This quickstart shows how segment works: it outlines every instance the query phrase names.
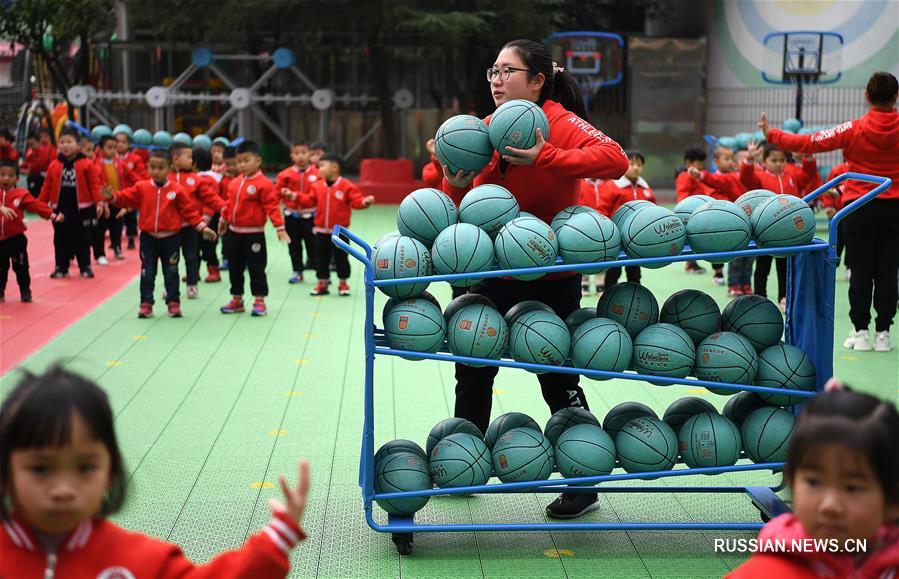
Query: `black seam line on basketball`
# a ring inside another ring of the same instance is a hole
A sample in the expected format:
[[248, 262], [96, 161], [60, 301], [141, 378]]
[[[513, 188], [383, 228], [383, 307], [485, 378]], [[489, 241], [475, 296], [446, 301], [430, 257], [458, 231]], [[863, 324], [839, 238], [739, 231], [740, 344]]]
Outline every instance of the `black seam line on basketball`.
[[[753, 301], [746, 308], [738, 309], [736, 305], [731, 309], [726, 307], [725, 310], [730, 309], [730, 315], [726, 316], [728, 323], [732, 326], [739, 322], [740, 319], [748, 313], [758, 307], [767, 307], [766, 304], [769, 303], [775, 307], [773, 303], [766, 299], [760, 296], [755, 296], [748, 298]], [[737, 316], [732, 318], [734, 310], [737, 310]], [[731, 304], [739, 304], [740, 302], [736, 301]], [[749, 300], [743, 299], [741, 302], [745, 302]]]
[[[671, 323], [677, 325], [703, 317], [711, 315], [716, 315], [720, 318], [720, 313], [712, 312], [705, 312], [694, 315], [687, 317], [681, 317], [677, 314], [673, 314], [669, 312], [664, 316], [668, 319], [676, 319], [678, 323], [672, 322], [664, 322], [667, 323]], [[664, 309], [663, 307], [662, 313], [664, 313]]]
[[[613, 335], [610, 331], [597, 346], [590, 358], [585, 364], [585, 368], [590, 368], [590, 366], [593, 361], [598, 354], [603, 348], [606, 342]], [[582, 338], [588, 335], [592, 331], [596, 330], [605, 329], [601, 326], [592, 328], [583, 334], [581, 337]], [[618, 353], [616, 355], [616, 362], [615, 366], [617, 366], [617, 362], [620, 356], [620, 352], [621, 350], [619, 341]]]
[[[649, 444], [644, 440], [635, 436], [632, 434], [624, 430], [619, 431], [619, 435], [628, 435], [636, 441], [642, 444], [657, 454], [661, 457], [668, 461], [668, 455], [663, 455], [654, 447]], [[640, 464], [656, 464], [654, 463], [647, 463], [640, 461], [635, 461], [627, 459], [633, 462]], [[668, 448], [668, 442], [666, 437], [666, 448]]]
[[[512, 239], [521, 249], [529, 259], [536, 267], [542, 265], [534, 259], [525, 247], [521, 245], [521, 244], [514, 235], [509, 235]], [[503, 254], [505, 257], [505, 249]]]
[[571, 224], [569, 222], [564, 224], [564, 226], [579, 233], [584, 237], [592, 241], [597, 243], [601, 243], [605, 244], [608, 239], [598, 239], [593, 237], [588, 233]]
[[479, 203], [488, 201], [501, 200], [509, 200], [509, 197], [503, 194], [498, 194], [498, 195], [482, 197], [473, 201], [468, 202], [461, 210], [462, 211], [469, 209]]
[[[529, 107], [521, 107], [526, 109], [517, 116], [508, 126], [499, 140], [500, 144], [506, 139], [509, 132], [516, 123], [526, 114], [531, 112]], [[500, 151], [500, 154], [506, 154], [506, 151]]]
[[[687, 357], [683, 352], [680, 352], [676, 350], [662, 346], [657, 346], [653, 345], [652, 348], [669, 352], [678, 354]], [[694, 360], [695, 358], [695, 351], [694, 353]], [[642, 343], [640, 346], [643, 347]]]
[[[442, 229], [434, 223], [429, 214], [421, 205], [418, 201], [413, 195], [409, 197], [412, 201], [416, 205], [427, 220], [430, 225], [439, 233]], [[444, 211], [446, 214], [446, 209], [444, 205]]]
[[[752, 358], [748, 359], [735, 350], [729, 347], [719, 346], [715, 347], [725, 349], [729, 352], [736, 355], [740, 358], [745, 362], [751, 366], [752, 362]], [[713, 368], [730, 368], [734, 365], [727, 365], [725, 366], [707, 366], [706, 368], [712, 369]]]
[[[769, 423], [773, 418], [776, 413], [774, 408], [770, 408], [768, 417], [765, 420], [763, 424], [761, 429], [759, 429], [759, 435], [755, 441], [755, 455], [761, 460], [763, 460], [761, 456], [761, 444], [762, 438], [761, 434], [764, 433]], [[770, 454], [765, 457], [770, 456]]]
[[516, 225], [520, 228], [539, 236], [544, 239], [547, 243], [552, 244], [550, 240], [547, 236], [547, 234], [554, 235], [554, 233], [551, 228], [547, 231], [542, 228], [535, 229], [527, 226], [527, 222], [519, 223]]
[[457, 442], [453, 440], [450, 440], [449, 443], [454, 444], [460, 448], [462, 448], [473, 460], [477, 461], [478, 459], [468, 448]]
[[[763, 235], [767, 230], [781, 222], [785, 218], [787, 218], [802, 210], [803, 209], [801, 205], [796, 205], [791, 211], [780, 216], [779, 220], [773, 222], [768, 225], [762, 230], [755, 233], [756, 237]], [[759, 220], [762, 218], [760, 216]]]
[[[477, 249], [480, 244], [481, 235], [481, 231], [479, 228], [477, 231], [477, 236], [475, 242], [475, 251], [470, 251], [467, 263], [462, 267], [458, 269], [465, 272], [469, 271], [469, 267], [473, 260]], [[458, 255], [458, 244], [457, 246], [456, 251], [457, 267], [459, 258]], [[455, 230], [454, 232], [454, 238], [455, 236]]]
[[695, 445], [693, 444], [695, 428], [698, 420], [692, 420], [690, 432], [688, 434], [688, 446], [691, 456], [691, 458], [694, 464], [698, 464], [697, 457], [695, 451]]
[[[451, 143], [444, 143], [441, 149], [445, 149], [442, 151], [444, 157], [448, 157], [451, 151], [447, 151], [446, 149], [453, 149], [457, 151], [461, 151], [466, 153], [480, 157], [484, 157], [488, 159], [492, 158], [492, 145], [491, 147], [491, 151], [489, 155], [486, 153], [479, 151], [470, 150]], [[455, 162], [455, 159], [452, 160]]]
[[[567, 357], [567, 353], [563, 352], [555, 343], [544, 336], [538, 331], [533, 329], [529, 326], [523, 329], [526, 331], [532, 331], [538, 336], [543, 339], [546, 343], [554, 348], [559, 354], [562, 359], [562, 363], [564, 363], [564, 359]], [[527, 339], [527, 334], [525, 334], [525, 344], [530, 355], [536, 360], [538, 359], [531, 347], [530, 343]]]
[[709, 427], [712, 432], [712, 437], [715, 442], [714, 446], [715, 454], [715, 465], [718, 465], [720, 463], [720, 459], [717, 440], [717, 432], [715, 426], [715, 422], [713, 418], [707, 417], [709, 421]]

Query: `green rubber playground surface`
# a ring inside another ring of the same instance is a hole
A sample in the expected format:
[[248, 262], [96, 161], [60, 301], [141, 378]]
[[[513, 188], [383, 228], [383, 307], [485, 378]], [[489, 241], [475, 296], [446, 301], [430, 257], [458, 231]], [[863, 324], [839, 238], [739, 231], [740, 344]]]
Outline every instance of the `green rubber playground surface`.
[[[418, 533], [412, 556], [400, 558], [388, 536], [372, 531], [365, 522], [357, 479], [363, 411], [363, 296], [359, 266], [353, 264], [352, 297], [310, 297], [313, 281], [290, 287], [288, 251], [269, 235], [269, 317], [220, 315], [217, 308], [227, 301], [228, 284], [201, 285], [199, 300], [184, 301], [184, 319], [164, 318], [160, 304], [153, 320], [137, 320], [138, 293], [136, 280], [22, 364], [36, 372], [57, 361], [98, 381], [110, 393], [130, 481], [129, 502], [114, 519], [122, 525], [177, 542], [194, 561], [204, 562], [222, 550], [236, 548], [268, 521], [267, 499], [280, 495], [275, 483], [281, 471], [294, 481], [298, 457], [309, 457], [312, 467], [312, 495], [303, 524], [310, 538], [293, 552], [291, 577], [363, 578], [402, 577], [719, 577], [744, 561], [745, 555], [714, 552], [715, 538], [751, 538], [754, 532], [618, 532]], [[382, 357], [376, 361], [376, 445], [394, 438], [409, 438], [423, 443], [431, 426], [452, 414], [454, 379], [451, 364]], [[757, 522], [759, 514], [743, 494], [609, 494], [601, 495], [602, 508], [583, 518], [590, 521], [722, 521]], [[466, 498], [434, 497], [417, 518], [428, 523], [546, 522], [542, 508], [555, 497], [547, 494], [508, 494]], [[840, 347], [848, 328], [846, 289], [841, 270], [837, 284], [835, 374], [861, 389], [895, 401], [899, 374], [899, 354], [887, 354], [849, 352]], [[582, 379], [592, 411], [600, 417], [622, 401], [641, 401], [661, 414], [669, 403], [682, 396], [700, 395], [722, 408], [726, 398], [685, 386], [658, 387], [634, 381], [596, 382]], [[529, 413], [541, 424], [550, 416], [533, 375], [504, 368], [495, 382], [493, 416], [512, 410]], [[695, 286], [727, 303], [725, 288], [712, 286], [711, 275], [690, 276], [676, 265], [659, 270], [644, 270], [644, 282], [661, 301], [678, 289]], [[353, 230], [370, 241], [394, 228], [395, 206], [355, 213]], [[680, 477], [678, 485], [776, 485], [778, 478], [762, 472], [713, 477]], [[429, 288], [445, 306], [449, 298], [449, 285]], [[3, 379], [4, 394], [16, 379], [14, 371]], [[635, 484], [674, 485], [674, 479], [662, 480]], [[376, 313], [386, 300], [379, 293]], [[596, 305], [592, 295], [582, 305]], [[376, 506], [376, 518], [387, 521]]]

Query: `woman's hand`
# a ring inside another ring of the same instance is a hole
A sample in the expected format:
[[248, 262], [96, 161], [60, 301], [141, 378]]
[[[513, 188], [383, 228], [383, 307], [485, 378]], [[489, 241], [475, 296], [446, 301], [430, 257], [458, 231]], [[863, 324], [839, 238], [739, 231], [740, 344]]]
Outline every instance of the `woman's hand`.
[[469, 186], [477, 175], [476, 171], [466, 172], [460, 169], [455, 175], [451, 173], [448, 166], [443, 165], [444, 176], [449, 184], [456, 188], [465, 188]]
[[543, 136], [541, 128], [535, 128], [535, 145], [529, 149], [519, 149], [507, 146], [506, 150], [509, 154], [502, 155], [502, 158], [511, 164], [516, 165], [532, 165], [536, 160], [546, 141]]
[[279, 481], [284, 500], [283, 503], [277, 499], [273, 498], [268, 501], [268, 506], [272, 512], [284, 512], [299, 524], [301, 523], [307, 503], [311, 479], [310, 474], [309, 464], [307, 460], [299, 460], [297, 484], [295, 488], [291, 488], [283, 474], [279, 475]]

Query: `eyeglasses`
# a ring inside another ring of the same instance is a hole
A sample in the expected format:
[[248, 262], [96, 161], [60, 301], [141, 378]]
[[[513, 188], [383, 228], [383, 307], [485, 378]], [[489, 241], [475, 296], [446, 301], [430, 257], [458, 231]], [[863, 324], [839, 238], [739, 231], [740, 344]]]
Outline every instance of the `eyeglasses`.
[[530, 69], [510, 67], [511, 66], [505, 66], [501, 68], [490, 67], [486, 69], [486, 74], [488, 82], [492, 82], [497, 75], [498, 75], [503, 82], [508, 81], [512, 72], [516, 72], [520, 71], [525, 72], [530, 72]]

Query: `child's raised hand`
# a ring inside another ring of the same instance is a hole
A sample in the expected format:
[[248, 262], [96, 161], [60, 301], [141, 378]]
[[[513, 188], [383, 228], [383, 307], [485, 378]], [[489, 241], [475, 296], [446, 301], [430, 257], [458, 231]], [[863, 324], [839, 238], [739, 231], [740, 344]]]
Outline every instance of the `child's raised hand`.
[[754, 141], [750, 140], [747, 145], [747, 151], [750, 157], [757, 160], [761, 159], [763, 148], [761, 144]]
[[766, 138], [767, 138], [770, 127], [767, 116], [766, 112], [761, 112], [759, 118], [758, 127]]
[[202, 235], [206, 240], [211, 241], [215, 241], [217, 237], [216, 232], [210, 228], [207, 227], [202, 230]]
[[287, 232], [283, 230], [279, 230], [277, 233], [278, 239], [282, 242], [288, 245], [291, 241], [291, 239]]
[[535, 161], [545, 143], [545, 140], [542, 134], [542, 130], [539, 127], [535, 129], [535, 145], [528, 149], [520, 149], [507, 146], [505, 150], [509, 153], [502, 155], [502, 158], [511, 164], [516, 165], [532, 165]]
[[17, 214], [15, 210], [9, 207], [4, 206], [0, 206], [0, 215], [5, 218], [9, 219], [13, 219], [17, 217]]
[[303, 459], [298, 462], [298, 478], [296, 488], [290, 488], [284, 475], [279, 475], [279, 480], [284, 500], [284, 504], [277, 499], [273, 498], [268, 501], [268, 506], [272, 512], [283, 512], [299, 523], [301, 522], [307, 503], [307, 499], [311, 481], [310, 476], [310, 470], [308, 460]]
[[478, 173], [473, 171], [467, 173], [461, 169], [455, 174], [451, 173], [448, 166], [444, 164], [443, 169], [445, 178], [449, 184], [456, 188], [464, 188], [470, 185]]
[[363, 199], [363, 202], [366, 208], [370, 206], [375, 202], [375, 198], [373, 195], [369, 195]]
[[688, 174], [692, 176], [694, 178], [700, 180], [702, 180], [702, 172], [695, 167], [692, 166], [687, 168], [687, 170]]

